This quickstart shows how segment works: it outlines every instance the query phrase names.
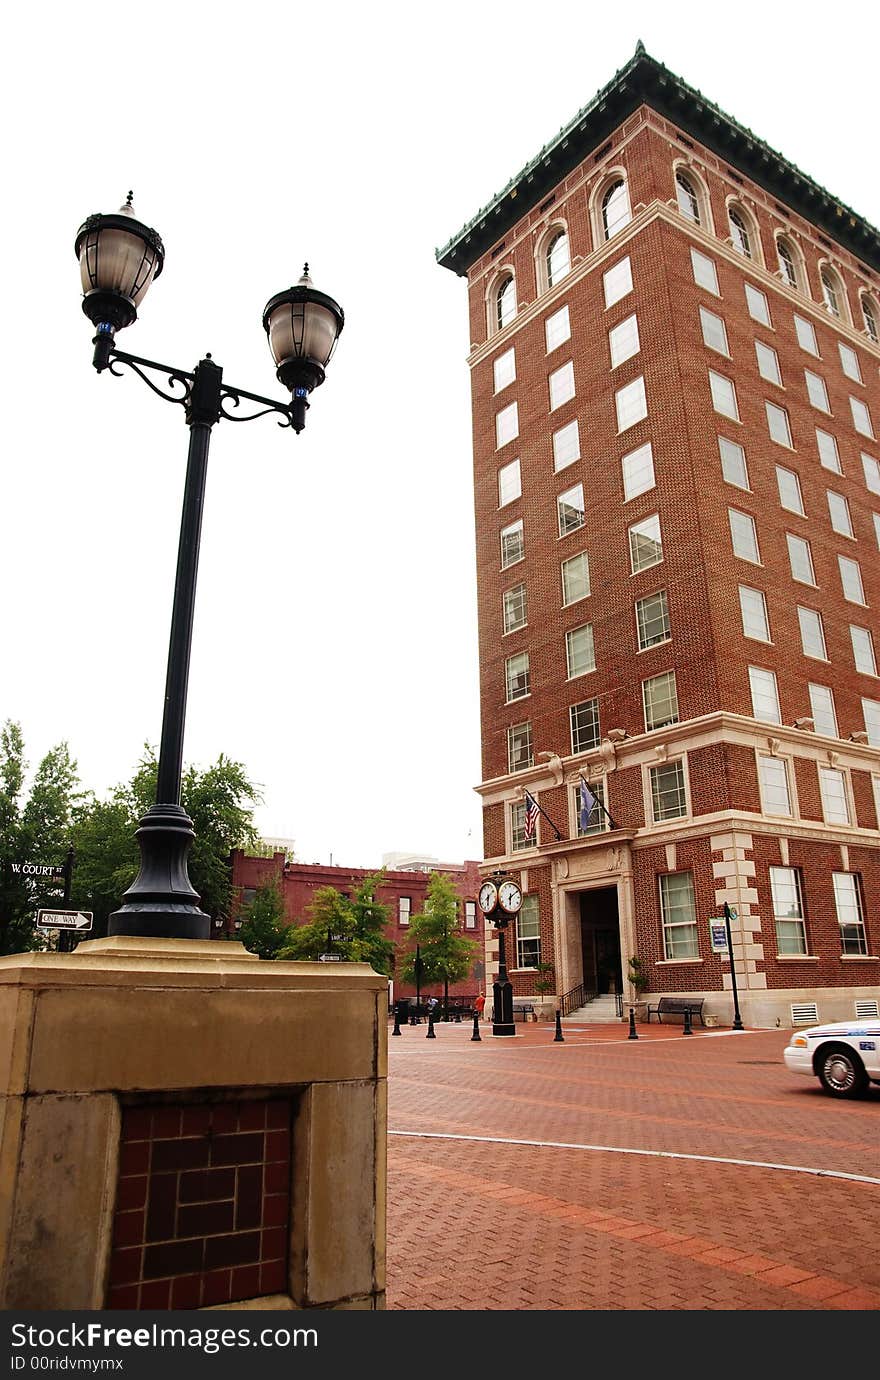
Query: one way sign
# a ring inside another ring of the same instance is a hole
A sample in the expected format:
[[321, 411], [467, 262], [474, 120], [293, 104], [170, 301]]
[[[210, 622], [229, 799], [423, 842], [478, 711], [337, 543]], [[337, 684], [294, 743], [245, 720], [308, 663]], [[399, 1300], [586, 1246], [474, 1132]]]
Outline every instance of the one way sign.
[[37, 927], [45, 929], [59, 929], [86, 932], [92, 930], [93, 920], [93, 913], [73, 910], [57, 910], [39, 909], [37, 915]]

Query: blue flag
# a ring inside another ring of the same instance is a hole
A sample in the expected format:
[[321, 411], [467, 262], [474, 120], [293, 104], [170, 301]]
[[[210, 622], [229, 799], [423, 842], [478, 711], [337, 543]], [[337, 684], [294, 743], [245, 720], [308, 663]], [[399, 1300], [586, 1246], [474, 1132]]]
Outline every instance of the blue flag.
[[597, 798], [591, 791], [585, 780], [581, 775], [580, 780], [580, 806], [579, 821], [580, 829], [584, 832], [588, 828], [590, 817], [597, 803]]

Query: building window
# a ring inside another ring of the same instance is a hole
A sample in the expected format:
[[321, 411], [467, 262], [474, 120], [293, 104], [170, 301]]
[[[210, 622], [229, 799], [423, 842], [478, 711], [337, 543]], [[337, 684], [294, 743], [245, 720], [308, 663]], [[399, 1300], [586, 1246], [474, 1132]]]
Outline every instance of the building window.
[[502, 467], [498, 473], [499, 507], [505, 506], [521, 496], [521, 471], [519, 458]]
[[515, 401], [496, 414], [496, 449], [500, 449], [518, 436], [518, 408]]
[[739, 586], [739, 595], [744, 636], [764, 642], [771, 642], [765, 597], [762, 591], [749, 587]]
[[852, 538], [854, 534], [847, 500], [844, 496], [832, 491], [826, 491], [832, 529], [839, 534]]
[[824, 819], [827, 824], [850, 824], [850, 816], [844, 774], [841, 770], [819, 766], [818, 770], [820, 790]]
[[649, 768], [650, 779], [653, 823], [658, 823], [668, 819], [681, 818], [687, 815], [687, 806], [683, 762], [680, 760]]
[[873, 793], [874, 797], [875, 812], [877, 820], [877, 827], [880, 831], [880, 776], [874, 775], [872, 778]]
[[688, 872], [659, 875], [659, 884], [663, 937], [664, 956], [666, 960], [699, 958], [699, 951], [695, 896], [692, 874]]
[[785, 759], [758, 754], [759, 776], [763, 813], [769, 816], [778, 816], [791, 817], [792, 812], [787, 770]]
[[801, 516], [805, 516], [801, 490], [797, 473], [780, 466], [776, 466], [776, 476], [780, 503], [783, 508]]
[[860, 673], [876, 676], [877, 670], [872, 636], [870, 630], [856, 626], [850, 625], [850, 631], [855, 667]]
[[501, 567], [505, 569], [524, 559], [524, 535], [523, 520], [520, 519], [501, 530], [500, 536], [501, 550]]
[[567, 675], [568, 679], [576, 678], [596, 669], [594, 648], [593, 629], [591, 624], [585, 624], [575, 629], [569, 630], [565, 636]]
[[530, 675], [529, 652], [521, 652], [507, 659], [505, 663], [505, 678], [506, 700], [509, 703], [528, 696], [530, 692]]
[[785, 409], [765, 400], [765, 408], [770, 436], [776, 442], [792, 450], [792, 443], [788, 415]]
[[679, 712], [675, 672], [666, 672], [642, 682], [643, 701], [646, 731], [657, 730], [679, 721]]
[[838, 341], [838, 346], [842, 370], [845, 375], [852, 380], [861, 383], [862, 379], [857, 355], [850, 347]]
[[729, 351], [725, 322], [721, 317], [701, 306], [699, 310], [703, 342], [706, 346], [728, 357]]
[[822, 618], [819, 612], [799, 606], [797, 610], [800, 628], [803, 654], [813, 658], [827, 661], [827, 655]]
[[867, 296], [863, 294], [860, 299], [862, 312], [866, 331], [870, 339], [876, 344], [880, 343], [880, 329], [878, 329], [878, 320], [875, 306]]
[[563, 606], [567, 606], [589, 596], [590, 592], [589, 565], [587, 554], [582, 552], [561, 563]]
[[655, 514], [628, 528], [631, 565], [633, 575], [663, 561], [663, 547], [659, 516]]
[[603, 287], [606, 310], [632, 291], [633, 283], [630, 260], [627, 256], [603, 274]]
[[515, 349], [511, 348], [495, 359], [493, 366], [494, 390], [496, 394], [516, 380]]
[[579, 483], [557, 497], [557, 501], [559, 532], [561, 537], [584, 526], [585, 516], [583, 484]]
[[873, 493], [880, 494], [880, 463], [872, 457], [862, 452], [860, 452], [865, 482], [868, 489]]
[[551, 352], [564, 342], [569, 339], [571, 334], [569, 312], [569, 307], [565, 305], [546, 319], [545, 324], [545, 336], [547, 353]]
[[513, 277], [507, 277], [497, 289], [496, 298], [496, 323], [499, 330], [504, 329], [514, 318], [516, 314], [516, 297], [515, 282]]
[[866, 405], [858, 399], [851, 396], [849, 400], [854, 429], [865, 437], [873, 439], [874, 435], [870, 414]]
[[714, 410], [722, 415], [738, 421], [739, 416], [735, 388], [732, 381], [710, 370], [709, 374], [710, 388]]
[[782, 387], [782, 380], [776, 351], [762, 342], [756, 340], [755, 347], [759, 372], [762, 378]]
[[809, 541], [786, 532], [786, 539], [792, 577], [795, 581], [814, 586], [816, 584]]
[[755, 522], [751, 516], [738, 510], [729, 507], [728, 511], [731, 536], [734, 554], [740, 558], [756, 564], [761, 564], [760, 559]]
[[503, 599], [503, 625], [504, 633], [509, 633], [525, 626], [527, 621], [527, 609], [526, 588], [525, 584], [520, 584], [504, 592]]
[[744, 285], [749, 314], [754, 320], [767, 327], [771, 327], [771, 321], [768, 302], [766, 295], [749, 282]]
[[740, 254], [749, 259], [753, 257], [750, 234], [744, 217], [740, 211], [732, 207], [728, 211], [728, 216], [732, 245]]
[[398, 924], [403, 927], [408, 926], [410, 921], [412, 902], [411, 897], [404, 896], [400, 896], [398, 900]]
[[677, 203], [682, 215], [697, 225], [701, 223], [699, 202], [692, 182], [682, 171], [676, 171], [675, 178]]
[[880, 549], [880, 513], [874, 512], [872, 515], [878, 549]]
[[800, 873], [798, 869], [787, 867], [769, 867], [778, 955], [784, 956], [802, 955], [807, 953], [805, 921]]
[[537, 831], [530, 838], [525, 835], [525, 802], [517, 802], [510, 805], [511, 835], [511, 851], [521, 851], [537, 846]]
[[838, 555], [838, 563], [844, 596], [847, 601], [862, 605], [866, 605], [859, 563], [843, 556]]
[[572, 793], [573, 816], [576, 823], [575, 836], [579, 838], [585, 837], [606, 831], [609, 826], [608, 819], [605, 813], [605, 784], [603, 780], [589, 783], [590, 791], [598, 803], [594, 806], [587, 819], [586, 828], [581, 825], [581, 810], [580, 785], [575, 786]]
[[669, 640], [671, 636], [666, 590], [661, 590], [656, 593], [636, 601], [635, 607], [639, 650], [644, 650]]
[[637, 319], [636, 315], [632, 314], [609, 332], [609, 344], [612, 369], [638, 353], [640, 349], [640, 343]]
[[652, 443], [648, 442], [623, 457], [621, 462], [624, 493], [624, 501], [628, 501], [642, 493], [650, 490], [656, 485], [653, 461]]
[[516, 959], [517, 969], [535, 969], [541, 960], [540, 927], [538, 896], [534, 894], [524, 896], [521, 908], [516, 920]]
[[839, 474], [842, 472], [836, 438], [832, 435], [816, 427], [817, 446], [821, 465], [825, 468]]
[[812, 323], [795, 314], [793, 318], [798, 342], [801, 348], [816, 357], [820, 356], [815, 331]]
[[644, 380], [641, 376], [615, 392], [615, 398], [618, 432], [622, 432], [647, 416], [647, 407]]
[[782, 723], [776, 676], [773, 672], [752, 666], [748, 666], [752, 708], [752, 716], [760, 721], [778, 724]]
[[696, 249], [691, 248], [691, 258], [694, 280], [697, 285], [717, 296], [720, 295], [716, 267], [714, 261]]
[[465, 901], [465, 929], [474, 929], [477, 927], [476, 906], [476, 902], [472, 901]]
[[795, 252], [789, 242], [780, 236], [777, 240], [777, 251], [780, 273], [784, 281], [792, 288], [799, 289], [800, 285]]
[[841, 950], [842, 955], [862, 955], [868, 952], [862, 897], [861, 879], [859, 875], [853, 873], [833, 872], [832, 876], [836, 914], [840, 930]]
[[869, 744], [880, 747], [880, 702], [862, 698], [861, 703], [865, 727]]
[[549, 375], [549, 387], [550, 411], [555, 410], [575, 396], [575, 387], [573, 363], [570, 361]]
[[810, 403], [817, 409], [830, 414], [830, 408], [826, 386], [823, 379], [809, 370], [804, 370], [807, 390]]
[[609, 240], [627, 225], [631, 219], [631, 213], [626, 183], [622, 178], [617, 178], [608, 188], [602, 197], [601, 210], [604, 239]]
[[545, 259], [547, 281], [549, 288], [557, 285], [570, 271], [570, 256], [568, 234], [561, 230], [553, 235], [547, 246]]
[[579, 431], [577, 420], [574, 420], [553, 434], [552, 438], [554, 462], [554, 471], [558, 472], [580, 458]]
[[719, 435], [718, 440], [723, 476], [726, 482], [745, 490], [750, 488], [745, 452], [742, 446]]
[[829, 268], [823, 268], [820, 272], [820, 280], [824, 304], [829, 313], [836, 318], [841, 318], [841, 308], [842, 292], [839, 282]]
[[513, 773], [529, 769], [533, 764], [532, 735], [530, 722], [525, 722], [508, 727], [508, 748], [509, 770]]
[[810, 683], [808, 689], [815, 732], [823, 736], [835, 738], [839, 736], [833, 694], [830, 688], [817, 684]]
[[599, 710], [599, 703], [596, 697], [569, 707], [571, 746], [572, 755], [589, 751], [597, 747], [600, 741]]

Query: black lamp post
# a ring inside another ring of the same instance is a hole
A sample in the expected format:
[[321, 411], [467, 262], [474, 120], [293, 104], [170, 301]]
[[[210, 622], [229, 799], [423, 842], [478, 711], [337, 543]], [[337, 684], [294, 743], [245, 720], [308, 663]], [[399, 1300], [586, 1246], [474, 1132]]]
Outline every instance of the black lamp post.
[[739, 1006], [735, 962], [731, 931], [731, 919], [737, 918], [737, 912], [731, 908], [726, 901], [723, 908], [730, 965], [733, 1002], [734, 1009], [733, 1030], [741, 1031], [744, 1029]]
[[[155, 805], [145, 815], [137, 832], [141, 853], [140, 872], [108, 923], [108, 933], [182, 939], [209, 939], [211, 925], [189, 880], [186, 858], [194, 836], [193, 824], [180, 804], [183, 741], [201, 526], [211, 428], [220, 420], [249, 421], [272, 412], [284, 418], [278, 425], [302, 431], [310, 393], [324, 381], [326, 368], [344, 324], [344, 313], [335, 301], [312, 287], [307, 266], [299, 283], [269, 300], [262, 317], [280, 379], [292, 396], [286, 403], [224, 384], [221, 370], [208, 354], [191, 373], [119, 351], [114, 345], [116, 332], [136, 321], [138, 307], [164, 262], [164, 248], [158, 234], [135, 218], [130, 195], [118, 214], [89, 216], [77, 233], [75, 251], [80, 262], [84, 312], [95, 327], [93, 364], [97, 371], [121, 375], [120, 365], [130, 368], [158, 395], [183, 407], [190, 435], [175, 586]], [[243, 403], [259, 404], [258, 410], [240, 411]], [[167, 393], [150, 375], [163, 375]]]

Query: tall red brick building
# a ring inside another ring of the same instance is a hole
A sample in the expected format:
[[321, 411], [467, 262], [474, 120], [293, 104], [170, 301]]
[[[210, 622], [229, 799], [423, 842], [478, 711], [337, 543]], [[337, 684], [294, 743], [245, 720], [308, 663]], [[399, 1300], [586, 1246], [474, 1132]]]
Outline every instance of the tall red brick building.
[[[553, 963], [556, 998], [574, 990], [631, 993], [628, 958], [638, 956], [649, 997], [697, 991], [723, 1020], [732, 1014], [730, 960], [712, 949], [709, 921], [733, 907], [733, 947], [741, 1010], [747, 1025], [790, 1025], [814, 1002], [819, 1019], [845, 1018], [877, 999], [880, 976], [880, 241], [879, 232], [638, 47], [633, 60], [438, 255], [439, 263], [467, 279], [469, 296], [482, 721], [485, 872], [501, 866], [520, 876], [526, 897], [508, 953], [516, 993], [532, 992], [537, 961]], [[524, 827], [526, 790], [544, 811], [531, 838]], [[580, 819], [580, 779], [605, 806]]]

